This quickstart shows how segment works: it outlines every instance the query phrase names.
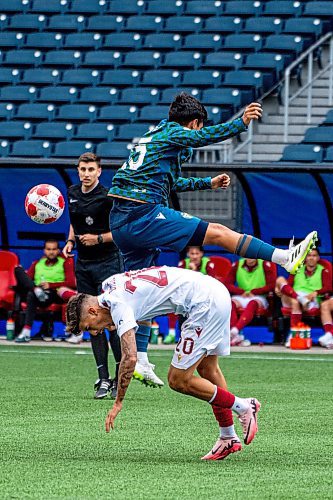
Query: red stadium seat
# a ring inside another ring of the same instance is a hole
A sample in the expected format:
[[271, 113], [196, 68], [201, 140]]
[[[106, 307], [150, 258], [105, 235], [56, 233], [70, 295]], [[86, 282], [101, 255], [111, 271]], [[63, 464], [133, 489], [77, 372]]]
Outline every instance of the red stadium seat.
[[230, 270], [232, 265], [229, 259], [226, 258], [221, 256], [211, 256], [213, 257], [209, 257], [210, 261], [207, 265], [207, 274], [215, 278], [221, 282], [223, 283], [224, 280], [228, 274]]
[[8, 251], [0, 251], [0, 309], [3, 309], [7, 311], [12, 311], [14, 308], [15, 293], [13, 289], [16, 283], [14, 272], [14, 268], [20, 263], [18, 257], [15, 253]]

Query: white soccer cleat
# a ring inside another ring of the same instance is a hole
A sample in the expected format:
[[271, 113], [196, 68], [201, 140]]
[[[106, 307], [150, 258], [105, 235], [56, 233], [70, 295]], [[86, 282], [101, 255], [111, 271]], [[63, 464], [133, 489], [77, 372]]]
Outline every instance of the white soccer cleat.
[[133, 378], [139, 381], [147, 386], [154, 387], [160, 387], [164, 386], [164, 382], [158, 378], [154, 371], [155, 365], [150, 363], [146, 364], [142, 364], [137, 361], [133, 375]]
[[318, 341], [321, 346], [326, 348], [331, 349], [333, 348], [333, 334], [329, 332], [326, 332], [325, 334], [320, 337], [319, 337]]
[[293, 244], [293, 240], [291, 240], [289, 247], [289, 251], [288, 259], [287, 263], [282, 265], [290, 274], [296, 274], [300, 267], [302, 266], [307, 255], [312, 249], [315, 245], [316, 241], [318, 240], [317, 231], [313, 231], [307, 235], [306, 238], [296, 245]]
[[83, 333], [76, 335], [72, 334], [71, 336], [65, 339], [66, 341], [67, 342], [73, 344], [80, 344], [82, 342], [83, 338]]

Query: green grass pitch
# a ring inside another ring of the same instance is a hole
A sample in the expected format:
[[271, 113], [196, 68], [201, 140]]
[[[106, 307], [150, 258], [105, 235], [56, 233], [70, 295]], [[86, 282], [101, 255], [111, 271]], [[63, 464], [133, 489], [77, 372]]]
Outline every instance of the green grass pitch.
[[[332, 421], [333, 357], [328, 355], [262, 354], [237, 353], [221, 361], [221, 366], [227, 378], [230, 390], [241, 396], [255, 396], [262, 402], [259, 418], [259, 434], [250, 446], [220, 462], [202, 462], [199, 458], [210, 449], [217, 437], [217, 425], [208, 404], [173, 392], [167, 386], [161, 390], [146, 388], [136, 381], [132, 382], [115, 430], [108, 436], [104, 430], [104, 417], [113, 402], [109, 400], [93, 401], [93, 384], [96, 374], [90, 349], [80, 349], [85, 355], [78, 355], [76, 349], [9, 345], [0, 348], [1, 403], [0, 446], [0, 498], [13, 498], [147, 499], [333, 499], [332, 478]], [[150, 355], [159, 375], [165, 379], [172, 352], [152, 351]]]

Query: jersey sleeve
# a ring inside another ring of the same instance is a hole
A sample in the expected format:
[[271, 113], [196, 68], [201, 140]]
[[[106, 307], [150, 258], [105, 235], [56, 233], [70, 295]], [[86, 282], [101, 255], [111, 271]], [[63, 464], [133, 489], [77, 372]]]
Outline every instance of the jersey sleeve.
[[135, 319], [134, 314], [132, 308], [122, 302], [113, 299], [112, 294], [105, 292], [101, 297], [101, 304], [105, 306], [109, 307], [111, 316], [114, 323], [116, 327], [118, 336], [121, 337], [125, 333], [131, 329], [137, 331], [138, 325]]
[[179, 192], [191, 191], [202, 190], [212, 189], [211, 177], [202, 177], [204, 178], [191, 177], [187, 178], [179, 177], [173, 186], [172, 190]]
[[180, 126], [170, 128], [168, 136], [168, 140], [170, 143], [188, 147], [196, 148], [220, 142], [236, 135], [248, 129], [241, 118], [238, 118], [232, 121], [212, 126], [204, 127], [200, 130], [193, 130]]

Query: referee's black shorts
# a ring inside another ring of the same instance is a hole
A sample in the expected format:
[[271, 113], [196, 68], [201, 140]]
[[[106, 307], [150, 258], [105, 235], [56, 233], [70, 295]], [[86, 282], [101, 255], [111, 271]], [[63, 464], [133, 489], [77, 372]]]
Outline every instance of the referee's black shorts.
[[101, 293], [102, 287], [102, 282], [111, 276], [115, 274], [123, 272], [123, 263], [121, 255], [117, 252], [113, 253], [106, 259], [95, 261], [85, 260], [77, 258], [75, 272], [77, 283], [77, 290], [81, 293], [85, 293], [96, 296]]

